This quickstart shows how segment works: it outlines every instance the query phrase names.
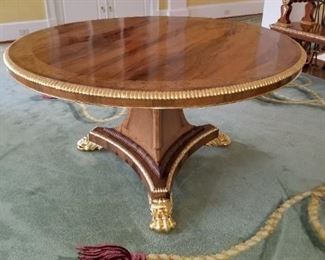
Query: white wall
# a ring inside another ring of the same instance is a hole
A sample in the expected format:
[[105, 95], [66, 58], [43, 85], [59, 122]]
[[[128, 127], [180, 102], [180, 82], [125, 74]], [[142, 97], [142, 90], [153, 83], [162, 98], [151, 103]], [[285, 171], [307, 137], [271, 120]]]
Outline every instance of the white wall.
[[[247, 15], [255, 14], [259, 14], [263, 12], [263, 0], [241, 0], [243, 1], [227, 2], [222, 2], [214, 4], [204, 5], [199, 5], [191, 6], [188, 8], [190, 16], [199, 17], [207, 17], [214, 18], [229, 17]], [[177, 0], [171, 0], [174, 1], [179, 1]]]
[[[262, 26], [266, 28], [269, 28], [270, 24], [274, 23], [280, 18], [281, 14], [281, 10], [282, 0], [265, 0], [264, 3], [263, 17]], [[297, 4], [293, 4], [293, 11], [290, 17], [292, 22], [293, 21], [300, 21], [303, 16], [304, 12], [304, 3], [295, 3]]]
[[188, 6], [187, 0], [168, 0], [169, 6], [168, 10], [161, 10], [159, 15], [182, 16], [205, 17], [216, 18], [238, 16], [245, 15], [258, 14], [262, 13], [263, 9], [263, 4], [264, 0], [249, 0], [233, 1], [229, 2], [225, 1], [217, 2], [214, 4], [204, 4], [200, 5]]
[[50, 26], [66, 23], [80, 21], [98, 19], [112, 18], [119, 17], [140, 16], [159, 15], [159, 0], [46, 0], [46, 6], [47, 14]]

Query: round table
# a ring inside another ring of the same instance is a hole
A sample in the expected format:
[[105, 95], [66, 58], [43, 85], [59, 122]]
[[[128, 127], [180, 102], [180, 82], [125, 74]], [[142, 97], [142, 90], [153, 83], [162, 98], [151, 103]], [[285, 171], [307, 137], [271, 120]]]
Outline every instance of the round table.
[[182, 108], [209, 106], [238, 101], [257, 96], [285, 85], [299, 75], [306, 59], [306, 54], [296, 42], [281, 34], [252, 25], [213, 19], [177, 17], [138, 17], [80, 22], [53, 27], [30, 34], [13, 43], [4, 53], [4, 60], [12, 76], [25, 85], [39, 92], [62, 99], [92, 104], [125, 107], [129, 108], [128, 116], [122, 124], [115, 128], [97, 127], [78, 142], [78, 149], [86, 151], [106, 149], [114, 152], [134, 169], [148, 188], [152, 220], [150, 228], [157, 231], [168, 231], [175, 227], [175, 222], [172, 217], [172, 199], [171, 192], [173, 180], [181, 165], [188, 156], [203, 145], [225, 146], [230, 143], [230, 138], [211, 125], [195, 126], [186, 121]]

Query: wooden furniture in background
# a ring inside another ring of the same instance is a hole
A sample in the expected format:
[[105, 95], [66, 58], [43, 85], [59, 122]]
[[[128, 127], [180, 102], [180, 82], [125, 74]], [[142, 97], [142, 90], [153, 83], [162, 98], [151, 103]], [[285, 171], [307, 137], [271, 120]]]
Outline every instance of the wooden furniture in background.
[[[304, 70], [325, 78], [325, 63], [317, 59], [318, 55], [325, 51], [325, 0], [283, 0], [283, 4], [281, 7], [281, 16], [277, 22], [277, 23], [271, 25], [271, 29], [284, 33], [298, 41], [305, 49], [308, 55], [308, 59]], [[305, 3], [305, 13], [300, 22], [291, 22], [290, 15], [294, 5], [300, 3]]]
[[114, 128], [97, 127], [78, 143], [79, 150], [94, 150], [104, 148], [114, 152], [134, 169], [148, 188], [152, 215], [151, 229], [158, 231], [168, 231], [176, 226], [172, 216], [172, 186], [175, 176], [181, 165], [190, 154], [204, 145], [227, 145], [231, 141], [213, 125], [195, 126], [186, 121], [182, 108], [209, 106], [238, 101], [260, 95], [280, 87], [294, 79], [300, 72], [306, 60], [306, 55], [302, 48], [293, 40], [282, 34], [247, 24], [211, 19], [182, 17], [140, 17], [134, 18], [99, 20], [69, 24], [51, 28], [31, 34], [13, 43], [4, 53], [4, 60], [10, 72], [18, 81], [35, 90], [49, 95], [68, 100], [101, 105], [129, 107], [129, 114], [121, 126]]

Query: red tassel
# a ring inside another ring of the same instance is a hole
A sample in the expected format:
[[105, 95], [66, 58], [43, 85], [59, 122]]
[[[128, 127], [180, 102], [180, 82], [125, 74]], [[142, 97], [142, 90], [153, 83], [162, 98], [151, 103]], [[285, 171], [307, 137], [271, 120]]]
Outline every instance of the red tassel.
[[126, 249], [122, 247], [113, 245], [99, 245], [97, 246], [87, 246], [79, 248], [78, 257], [79, 260], [146, 260], [146, 258], [145, 254], [139, 253], [131, 253]]

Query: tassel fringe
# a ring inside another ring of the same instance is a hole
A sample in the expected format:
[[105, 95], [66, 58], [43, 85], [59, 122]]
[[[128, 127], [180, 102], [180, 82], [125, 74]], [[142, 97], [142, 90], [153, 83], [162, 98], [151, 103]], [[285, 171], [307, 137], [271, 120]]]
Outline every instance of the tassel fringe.
[[81, 260], [146, 260], [146, 258], [145, 254], [139, 253], [131, 253], [126, 249], [122, 247], [114, 245], [100, 245], [96, 246], [87, 246], [79, 248], [78, 249], [78, 259]]

